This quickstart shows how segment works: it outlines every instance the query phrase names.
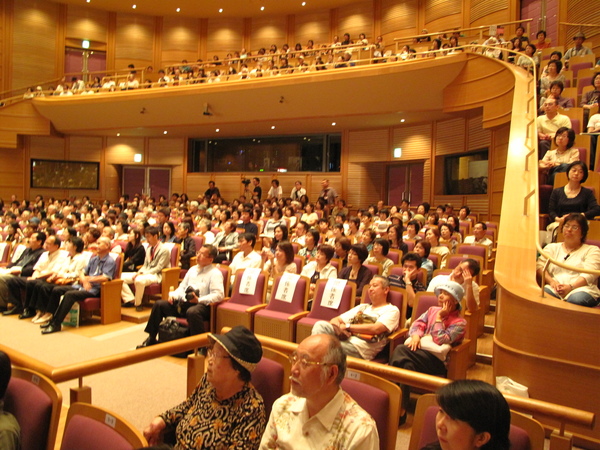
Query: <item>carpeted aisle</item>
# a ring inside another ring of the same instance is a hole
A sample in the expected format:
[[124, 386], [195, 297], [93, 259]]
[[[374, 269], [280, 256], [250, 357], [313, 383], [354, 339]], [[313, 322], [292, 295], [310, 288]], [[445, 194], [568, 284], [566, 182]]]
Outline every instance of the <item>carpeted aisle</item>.
[[[186, 368], [184, 360], [166, 357], [83, 378], [84, 384], [92, 388], [93, 404], [107, 408], [121, 415], [141, 430], [158, 414], [184, 400], [186, 387]], [[0, 342], [43, 362], [55, 366], [59, 366], [115, 354], [132, 349], [148, 336], [143, 332], [144, 324], [136, 325], [122, 322], [113, 326], [90, 325], [74, 329], [63, 327], [63, 332], [42, 336], [39, 327], [28, 321], [17, 320], [16, 316], [6, 317], [0, 316]], [[77, 380], [58, 384], [63, 394], [63, 404], [68, 407], [69, 399], [69, 388], [77, 386]]]

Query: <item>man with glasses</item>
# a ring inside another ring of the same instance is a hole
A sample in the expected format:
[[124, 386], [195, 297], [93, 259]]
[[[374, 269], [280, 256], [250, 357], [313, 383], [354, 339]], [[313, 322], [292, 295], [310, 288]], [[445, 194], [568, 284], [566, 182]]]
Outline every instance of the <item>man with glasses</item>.
[[321, 334], [310, 336], [304, 340], [290, 357], [291, 365], [291, 393], [284, 395], [275, 401], [267, 426], [260, 445], [260, 449], [281, 448], [342, 448], [379, 449], [379, 439], [375, 422], [371, 416], [365, 411], [346, 393], [340, 388], [346, 369], [346, 357], [337, 338], [330, 335]]
[[145, 331], [150, 335], [138, 348], [146, 347], [157, 343], [156, 336], [159, 330], [159, 326], [163, 318], [168, 316], [185, 317], [189, 324], [190, 335], [195, 335], [205, 333], [204, 322], [210, 320], [210, 304], [222, 301], [224, 297], [224, 289], [223, 276], [220, 270], [212, 263], [217, 254], [217, 248], [211, 245], [203, 245], [197, 254], [197, 265], [189, 270], [177, 289], [169, 293], [168, 300], [160, 300], [154, 303]]

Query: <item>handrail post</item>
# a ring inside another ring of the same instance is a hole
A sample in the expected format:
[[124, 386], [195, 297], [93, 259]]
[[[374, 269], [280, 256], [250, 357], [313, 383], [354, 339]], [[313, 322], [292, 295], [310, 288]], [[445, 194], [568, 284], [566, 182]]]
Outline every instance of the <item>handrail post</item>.
[[78, 386], [70, 388], [70, 405], [77, 402], [86, 403], [92, 404], [92, 395], [91, 386], [83, 386], [83, 377], [78, 377]]

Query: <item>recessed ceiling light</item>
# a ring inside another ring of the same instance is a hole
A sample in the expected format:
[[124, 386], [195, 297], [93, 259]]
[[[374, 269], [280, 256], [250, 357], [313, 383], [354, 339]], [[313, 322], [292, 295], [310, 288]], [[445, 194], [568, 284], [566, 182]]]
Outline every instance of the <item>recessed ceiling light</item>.
[[400, 122], [403, 123], [405, 122], [405, 119], [401, 119]]
[[90, 3], [92, 1], [90, 0], [86, 0], [87, 3]]
[[302, 4], [300, 5], [305, 6], [306, 4], [306, 2], [302, 2]]
[[117, 133], [117, 137], [118, 137], [122, 134], [119, 133]]
[[332, 124], [332, 126], [336, 126], [336, 122], [332, 122], [331, 126]]
[[166, 130], [164, 131], [163, 132], [164, 135], [168, 134], [168, 131]]
[[223, 8], [220, 8], [219, 11], [219, 13], [222, 13], [223, 12]]
[[265, 7], [263, 6], [261, 6], [260, 10], [263, 11], [264, 11]]
[[275, 130], [275, 126], [271, 126], [272, 131], [274, 128]]
[[181, 10], [182, 9], [178, 7], [177, 9], [176, 7], [176, 12], [178, 12], [178, 14]]
[[217, 133], [221, 131], [220, 130], [218, 127], [216, 130]]
[[136, 9], [137, 7], [137, 6], [135, 3], [132, 7], [132, 9]]

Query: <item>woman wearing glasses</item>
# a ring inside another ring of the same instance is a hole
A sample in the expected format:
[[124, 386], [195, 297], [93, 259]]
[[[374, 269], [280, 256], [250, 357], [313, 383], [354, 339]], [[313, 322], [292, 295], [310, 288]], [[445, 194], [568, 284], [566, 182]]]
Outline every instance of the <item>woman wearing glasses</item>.
[[224, 334], [209, 334], [211, 345], [208, 351], [208, 370], [190, 397], [179, 405], [156, 417], [143, 432], [150, 445], [158, 445], [164, 430], [175, 430], [176, 444], [175, 448], [234, 448], [257, 449], [266, 425], [266, 416], [262, 397], [250, 383], [251, 373], [256, 367], [262, 356], [262, 347], [252, 332], [243, 326], [237, 326]]
[[[597, 275], [584, 273], [571, 269], [563, 268], [551, 263], [548, 266], [547, 271], [543, 273], [543, 269], [548, 259], [542, 254], [537, 261], [537, 272], [539, 280], [543, 278], [545, 292], [555, 297], [570, 303], [591, 307], [597, 306], [600, 295], [600, 290], [597, 285]], [[584, 244], [589, 227], [584, 215], [577, 213], [573, 213], [565, 216], [563, 229], [564, 241], [547, 245], [543, 250], [554, 259], [574, 267], [590, 270], [600, 270], [600, 249], [594, 245]]]

